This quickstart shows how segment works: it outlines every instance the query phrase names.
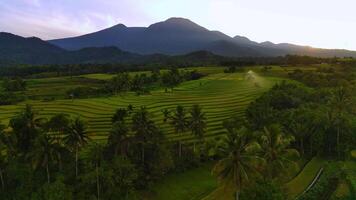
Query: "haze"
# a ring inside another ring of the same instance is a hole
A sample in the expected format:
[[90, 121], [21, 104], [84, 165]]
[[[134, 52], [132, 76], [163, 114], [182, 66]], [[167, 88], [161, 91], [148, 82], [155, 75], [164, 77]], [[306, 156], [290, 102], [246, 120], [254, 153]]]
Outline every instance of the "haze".
[[130, 26], [147, 26], [153, 23], [172, 17], [182, 17], [187, 18], [211, 30], [219, 30], [231, 36], [240, 35], [248, 37], [252, 40], [260, 42], [268, 40], [277, 43], [285, 42], [324, 48], [338, 48], [356, 50], [356, 15], [354, 11], [356, 2], [351, 0], [341, 0], [337, 1], [327, 0], [301, 0], [297, 1], [287, 0], [275, 0], [265, 1], [251, 0], [247, 1], [237, 0], [146, 0], [108, 0], [104, 1], [92, 0], [1, 0], [0, 5], [0, 31], [13, 33], [24, 36], [35, 36], [45, 39], [51, 39], [75, 36], [99, 30], [120, 23]]

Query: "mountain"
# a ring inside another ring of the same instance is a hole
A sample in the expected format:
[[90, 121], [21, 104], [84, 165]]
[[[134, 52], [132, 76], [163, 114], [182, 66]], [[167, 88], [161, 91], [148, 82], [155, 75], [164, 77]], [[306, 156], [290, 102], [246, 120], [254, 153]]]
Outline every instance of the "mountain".
[[61, 64], [76, 64], [95, 63], [99, 64], [110, 63], [140, 64], [151, 63], [166, 66], [175, 63], [183, 65], [189, 65], [193, 63], [202, 65], [218, 63], [226, 58], [216, 55], [207, 51], [202, 51], [192, 52], [188, 54], [176, 56], [169, 56], [161, 54], [143, 55], [123, 51], [116, 47], [111, 46], [105, 47], [89, 47], [77, 50], [65, 50], [49, 43], [38, 38], [26, 38], [8, 33], [0, 33], [0, 66], [8, 66], [21, 64], [32, 65]]
[[68, 51], [40, 39], [32, 37], [30, 38], [26, 38], [8, 33], [0, 32], [0, 64], [4, 65], [13, 64], [28, 64], [32, 65], [51, 64], [65, 64], [88, 63], [99, 63], [122, 62], [129, 62], [141, 57], [140, 55], [122, 51], [116, 47], [104, 47], [98, 48], [94, 47], [86, 48], [74, 51]]
[[9, 33], [5, 33], [1, 32], [0, 35], [0, 60], [7, 60], [8, 62], [19, 63], [25, 63], [40, 64], [49, 62], [54, 63], [60, 60], [61, 55], [66, 51], [56, 46], [41, 40], [41, 39], [33, 37], [29, 38], [25, 38], [15, 35]]
[[[226, 56], [226, 55], [233, 56], [237, 54], [253, 56], [257, 53], [246, 48], [246, 52], [244, 51], [244, 47], [234, 42], [234, 39], [218, 31], [210, 31], [203, 27], [202, 27], [187, 19], [179, 18], [171, 18], [165, 21], [153, 24], [148, 27], [127, 27], [121, 24], [93, 33], [77, 37], [64, 39], [52, 40], [48, 42], [69, 50], [75, 50], [87, 47], [101, 47], [111, 45], [116, 46], [127, 51], [143, 54], [155, 54], [153, 53], [172, 55], [179, 55], [201, 50], [208, 50], [214, 53]], [[229, 46], [235, 46], [232, 48]]]
[[68, 50], [76, 50], [88, 47], [98, 47], [115, 46], [126, 51], [142, 54], [158, 54], [175, 55], [186, 54], [191, 52], [203, 50], [210, 51], [215, 54], [232, 57], [241, 57], [272, 56], [282, 56], [287, 54], [291, 54], [315, 56], [325, 57], [340, 56], [352, 56], [356, 57], [356, 52], [344, 50], [336, 50], [318, 49], [307, 47], [287, 44], [259, 43], [252, 41], [245, 37], [239, 36], [231, 37], [220, 32], [216, 31], [211, 31], [187, 19], [181, 18], [171, 18], [165, 21], [153, 24], [148, 27], [127, 27], [121, 24], [96, 32], [76, 37], [52, 40], [48, 42]]

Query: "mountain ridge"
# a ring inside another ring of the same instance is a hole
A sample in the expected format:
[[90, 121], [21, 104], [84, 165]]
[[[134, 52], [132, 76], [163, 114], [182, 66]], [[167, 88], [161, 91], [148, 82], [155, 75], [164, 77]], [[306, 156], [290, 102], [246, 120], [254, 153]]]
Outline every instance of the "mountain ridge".
[[175, 55], [186, 54], [190, 52], [204, 50], [210, 51], [215, 54], [223, 56], [236, 57], [282, 56], [290, 54], [325, 57], [331, 57], [335, 56], [339, 57], [348, 56], [356, 57], [356, 52], [347, 50], [337, 49], [328, 49], [314, 48], [311, 52], [310, 47], [304, 46], [300, 46], [287, 43], [276, 44], [271, 42], [264, 42], [260, 43], [253, 41], [246, 37], [237, 35], [235, 37], [231, 37], [219, 31], [212, 31], [188, 19], [174, 17], [161, 22], [154, 23], [147, 27], [128, 27], [123, 24], [119, 24], [102, 30], [76, 37], [57, 39], [47, 41], [53, 44], [68, 50], [76, 50], [87, 47], [96, 47], [115, 46], [125, 51], [146, 55], [158, 53], [158, 54]]

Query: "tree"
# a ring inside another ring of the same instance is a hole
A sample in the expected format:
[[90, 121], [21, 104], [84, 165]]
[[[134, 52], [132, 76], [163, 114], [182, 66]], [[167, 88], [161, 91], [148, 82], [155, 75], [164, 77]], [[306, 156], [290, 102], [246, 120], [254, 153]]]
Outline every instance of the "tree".
[[213, 174], [217, 176], [219, 180], [223, 185], [225, 187], [233, 187], [236, 191], [236, 200], [240, 199], [239, 198], [239, 194], [241, 190], [246, 184], [251, 182], [253, 177], [258, 174], [258, 167], [261, 167], [263, 160], [258, 154], [260, 150], [260, 145], [255, 141], [253, 134], [249, 130], [244, 127], [239, 128], [227, 129], [228, 131], [227, 135], [224, 139], [223, 144], [220, 148], [226, 157], [218, 161], [218, 163], [214, 166], [213, 170]]
[[148, 111], [147, 111], [146, 107], [142, 107], [132, 115], [132, 131], [135, 132], [135, 136], [137, 140], [141, 145], [141, 159], [144, 164], [145, 158], [145, 144], [149, 139], [153, 137], [153, 135], [157, 132], [157, 128], [154, 123], [151, 119], [152, 119]]
[[272, 182], [268, 181], [262, 181], [258, 180], [257, 183], [247, 188], [243, 191], [241, 195], [241, 199], [246, 200], [284, 200], [288, 198], [280, 186]]
[[313, 138], [317, 132], [323, 129], [321, 125], [323, 120], [320, 118], [322, 118], [315, 107], [315, 106], [308, 108], [304, 106], [299, 108], [295, 109], [288, 110], [283, 120], [281, 120], [283, 124], [285, 129], [295, 137], [299, 143], [299, 150], [302, 156], [305, 152], [305, 141], [309, 138], [310, 147], [309, 149], [312, 156], [313, 152]]
[[114, 94], [118, 94], [118, 93], [127, 91], [130, 87], [131, 83], [130, 77], [128, 73], [119, 73], [110, 80], [108, 86], [110, 89]]
[[119, 122], [123, 122], [128, 115], [129, 113], [127, 112], [129, 111], [124, 108], [120, 108], [118, 109], [117, 109], [113, 117], [112, 118], [112, 123]]
[[103, 172], [101, 183], [102, 199], [129, 199], [134, 192], [135, 188], [135, 181], [137, 181], [138, 173], [136, 169], [134, 164], [132, 164], [128, 158], [120, 156], [115, 156], [112, 160], [103, 162], [102, 164]]
[[54, 145], [54, 140], [47, 134], [41, 134], [37, 139], [36, 141], [34, 150], [31, 152], [32, 164], [35, 170], [39, 167], [43, 167], [46, 171], [47, 177], [47, 182], [50, 183], [50, 162], [55, 161], [56, 149]]
[[84, 146], [88, 142], [89, 138], [87, 133], [86, 131], [86, 127], [84, 123], [80, 118], [76, 118], [70, 125], [68, 129], [65, 134], [64, 139], [65, 143], [75, 152], [75, 166], [76, 178], [78, 175], [78, 153], [80, 148]]
[[352, 103], [352, 95], [349, 87], [347, 86], [342, 86], [338, 88], [333, 92], [333, 96], [330, 102], [331, 106], [331, 113], [332, 111], [335, 117], [334, 120], [334, 124], [336, 127], [336, 136], [337, 150], [338, 158], [340, 158], [341, 151], [340, 148], [340, 141], [343, 134], [342, 133], [342, 125], [346, 123], [347, 119], [347, 118], [344, 117], [349, 108]]
[[29, 152], [31, 148], [38, 133], [38, 130], [42, 123], [43, 119], [37, 117], [31, 106], [27, 104], [24, 110], [19, 114], [18, 115], [11, 119], [9, 124], [16, 138], [16, 149], [18, 150], [25, 155], [28, 151]]
[[[189, 124], [192, 134], [200, 140], [204, 137], [204, 134], [206, 130], [206, 121], [205, 113], [202, 112], [202, 108], [198, 105], [193, 105], [192, 109], [190, 111]], [[194, 144], [194, 152], [195, 150], [195, 142]]]
[[100, 198], [100, 179], [99, 168], [100, 168], [103, 161], [103, 153], [104, 147], [98, 143], [93, 143], [89, 148], [88, 159], [89, 163], [90, 163], [95, 166], [96, 180], [97, 198], [99, 200]]
[[[109, 131], [108, 141], [108, 145], [113, 148], [116, 155], [120, 154], [119, 153], [123, 154], [124, 150], [123, 151], [123, 147], [128, 140], [129, 139], [128, 134], [129, 129], [128, 128], [124, 122], [120, 121], [114, 123], [112, 128], [110, 132]], [[120, 149], [121, 147], [121, 151]]]
[[67, 129], [70, 122], [70, 120], [62, 113], [58, 114], [57, 114], [50, 118], [46, 125], [48, 127], [46, 127], [48, 131], [52, 132], [56, 138], [58, 143], [59, 143], [60, 138], [64, 133], [66, 129]]
[[267, 178], [272, 179], [282, 172], [287, 172], [289, 166], [297, 167], [297, 163], [295, 163], [295, 159], [299, 157], [298, 151], [294, 149], [289, 147], [291, 142], [295, 139], [293, 138], [295, 137], [286, 135], [282, 132], [281, 127], [275, 124], [264, 128], [263, 133], [260, 140], [260, 145], [262, 149], [262, 157], [266, 160], [267, 166]]
[[[176, 134], [184, 133], [189, 126], [189, 116], [188, 118], [187, 113], [185, 110], [183, 106], [179, 105], [176, 108], [176, 109], [173, 114], [174, 115], [168, 115], [168, 119], [170, 120], [170, 124], [172, 125], [174, 129]], [[181, 157], [182, 153], [182, 145], [180, 141], [178, 141], [179, 151], [179, 157]]]
[[173, 88], [177, 86], [182, 80], [182, 78], [180, 74], [178, 69], [174, 68], [167, 73], [164, 73], [161, 77], [161, 78], [163, 85], [167, 87], [167, 88], [171, 88], [172, 93], [173, 92]]

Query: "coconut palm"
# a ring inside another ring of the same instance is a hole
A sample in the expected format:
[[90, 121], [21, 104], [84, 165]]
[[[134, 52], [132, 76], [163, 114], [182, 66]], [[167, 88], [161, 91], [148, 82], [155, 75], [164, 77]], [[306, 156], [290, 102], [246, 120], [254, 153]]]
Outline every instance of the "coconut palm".
[[336, 128], [336, 140], [338, 157], [340, 158], [340, 141], [343, 134], [342, 133], [342, 126], [346, 123], [347, 119], [344, 114], [349, 111], [347, 110], [349, 109], [351, 104], [352, 104], [352, 97], [350, 89], [346, 86], [342, 86], [338, 88], [333, 92], [333, 97], [329, 103], [331, 108], [330, 112], [334, 114], [333, 124]]
[[141, 152], [142, 162], [146, 161], [145, 160], [145, 144], [149, 139], [153, 137], [153, 136], [157, 131], [157, 129], [154, 123], [151, 119], [152, 119], [150, 115], [145, 107], [141, 107], [138, 111], [133, 114], [132, 119], [132, 130], [135, 134], [136, 139], [138, 140], [141, 145]]
[[90, 145], [89, 151], [87, 157], [88, 161], [95, 166], [96, 179], [97, 191], [97, 199], [99, 200], [100, 198], [100, 178], [99, 169], [101, 166], [103, 159], [103, 153], [104, 147], [98, 143], [92, 143], [94, 144]]
[[56, 155], [57, 154], [55, 145], [54, 144], [54, 139], [52, 138], [47, 134], [41, 134], [37, 139], [35, 143], [35, 147], [32, 152], [31, 150], [30, 156], [32, 159], [32, 164], [34, 169], [37, 169], [38, 167], [42, 167], [46, 170], [47, 178], [48, 183], [50, 183], [50, 162], [51, 162], [55, 161]]
[[[174, 129], [176, 134], [184, 133], [187, 129], [189, 126], [189, 116], [188, 118], [187, 113], [185, 110], [183, 106], [179, 105], [176, 108], [175, 113], [174, 111], [173, 115], [169, 116], [170, 122]], [[182, 144], [179, 140], [178, 142], [179, 150], [179, 157], [181, 157], [182, 153]]]
[[88, 141], [89, 139], [88, 134], [86, 131], [86, 127], [84, 123], [80, 118], [76, 118], [70, 125], [65, 134], [64, 139], [66, 145], [68, 145], [71, 150], [75, 152], [75, 166], [76, 178], [78, 175], [78, 155], [79, 149], [85, 145]]
[[185, 132], [188, 126], [188, 119], [189, 119], [185, 110], [183, 106], [179, 105], [178, 104], [175, 111], [171, 117], [171, 123], [174, 128], [175, 132], [177, 133], [181, 133]]
[[114, 123], [120, 121], [120, 122], [124, 121], [126, 117], [127, 117], [129, 113], [128, 110], [127, 110], [124, 108], [120, 108], [118, 109], [117, 109], [113, 117], [112, 118], [112, 123]]
[[277, 125], [272, 125], [268, 127], [264, 127], [263, 134], [261, 137], [260, 146], [261, 144], [263, 158], [265, 158], [267, 165], [267, 174], [268, 178], [272, 179], [280, 173], [283, 172], [287, 172], [288, 168], [292, 166], [297, 168], [297, 164], [294, 160], [299, 157], [298, 151], [294, 149], [289, 147], [291, 142], [295, 139], [293, 138], [295, 137], [286, 135], [282, 132], [281, 127]]
[[[127, 142], [128, 138], [128, 132], [129, 130], [124, 122], [117, 121], [119, 122], [114, 123], [112, 128], [110, 132], [109, 131], [108, 141], [108, 145], [113, 148], [116, 155], [120, 153], [123, 153], [123, 147], [125, 142]], [[120, 149], [121, 147], [121, 151], [119, 151]]]
[[27, 154], [31, 148], [33, 144], [37, 134], [38, 130], [38, 129], [43, 123], [43, 118], [38, 118], [30, 105], [26, 105], [24, 111], [19, 114], [15, 117], [11, 119], [9, 124], [16, 138], [16, 146], [17, 150], [18, 150], [24, 154]]
[[241, 190], [244, 186], [252, 181], [252, 177], [258, 175], [258, 167], [262, 166], [263, 160], [258, 154], [260, 147], [258, 143], [255, 140], [252, 133], [244, 127], [238, 129], [236, 128], [229, 128], [227, 136], [224, 138], [223, 143], [220, 149], [225, 155], [226, 157], [220, 160], [214, 167], [212, 173], [216, 175], [224, 187], [231, 187], [235, 189], [236, 193], [236, 200], [240, 199], [239, 198], [239, 194]]
[[[200, 140], [204, 137], [204, 134], [206, 130], [206, 121], [205, 113], [202, 112], [202, 108], [198, 105], [193, 105], [192, 109], [190, 111], [189, 124], [192, 134]], [[195, 150], [195, 142], [194, 144], [194, 152]]]

